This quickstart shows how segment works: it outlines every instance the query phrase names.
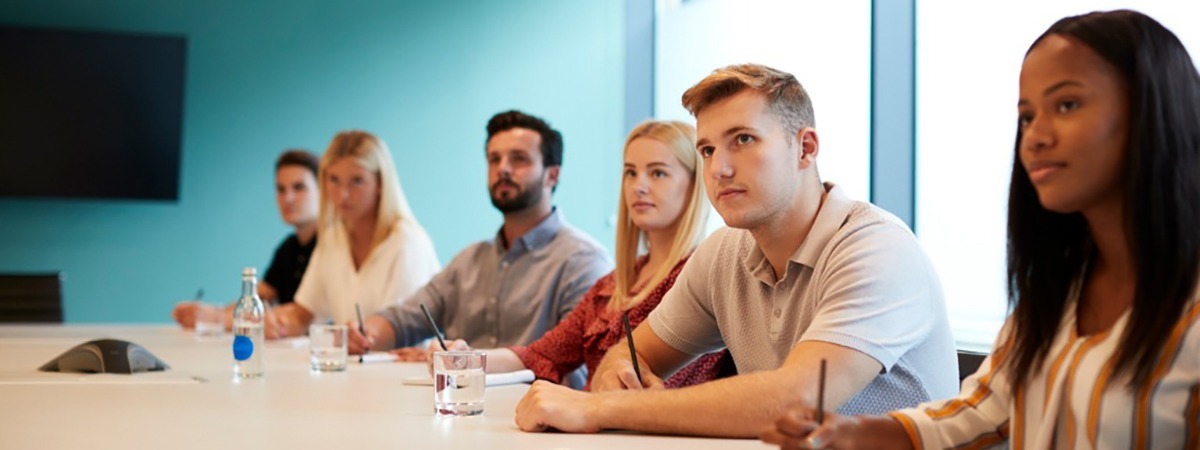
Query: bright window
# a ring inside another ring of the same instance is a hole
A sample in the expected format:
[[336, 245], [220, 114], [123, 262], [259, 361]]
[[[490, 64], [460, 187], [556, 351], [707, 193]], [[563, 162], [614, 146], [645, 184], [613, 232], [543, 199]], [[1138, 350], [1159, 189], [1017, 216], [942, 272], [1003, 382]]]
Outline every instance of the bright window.
[[[870, 191], [869, 145], [870, 141], [870, 79], [871, 5], [865, 0], [831, 2], [782, 0], [658, 0], [655, 43], [655, 111], [658, 118], [695, 121], [681, 105], [681, 94], [716, 68], [747, 62], [763, 64], [794, 74], [812, 97], [821, 146], [818, 163], [822, 179], [837, 183], [853, 198], [867, 201]], [[723, 225], [715, 211], [710, 217], [710, 225]]]
[[917, 1], [917, 40], [916, 227], [919, 238], [932, 258], [942, 280], [954, 332], [961, 348], [988, 350], [1007, 312], [1005, 287], [1007, 190], [1014, 147], [1018, 77], [1024, 54], [1034, 39], [1059, 18], [1099, 10], [1134, 8], [1153, 17], [1177, 34], [1189, 49], [1194, 60], [1200, 55], [1200, 27], [1195, 27], [1200, 10], [1197, 3], [1172, 0], [1053, 2], [1041, 0], [1016, 0], [1004, 2]]

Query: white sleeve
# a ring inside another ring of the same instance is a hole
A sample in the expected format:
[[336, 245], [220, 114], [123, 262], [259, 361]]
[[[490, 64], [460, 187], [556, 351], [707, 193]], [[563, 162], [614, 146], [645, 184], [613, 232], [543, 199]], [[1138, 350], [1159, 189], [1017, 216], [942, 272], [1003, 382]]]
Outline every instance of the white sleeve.
[[427, 233], [418, 225], [401, 221], [396, 228], [396, 232], [400, 233], [400, 243], [393, 261], [390, 279], [384, 293], [387, 305], [400, 304], [428, 282], [441, 268], [432, 242]]
[[1009, 434], [1011, 387], [1006, 371], [999, 366], [1011, 347], [1008, 330], [1010, 321], [1001, 332], [990, 356], [983, 361], [976, 373], [964, 380], [960, 394], [952, 399], [924, 403], [914, 408], [891, 412], [889, 416], [901, 423], [915, 449], [938, 450], [973, 446], [983, 447], [990, 443], [999, 443], [1007, 441]]
[[327, 310], [328, 298], [325, 291], [325, 278], [323, 258], [325, 240], [319, 240], [313, 252], [293, 301], [307, 310], [316, 317], [324, 317], [330, 315]]

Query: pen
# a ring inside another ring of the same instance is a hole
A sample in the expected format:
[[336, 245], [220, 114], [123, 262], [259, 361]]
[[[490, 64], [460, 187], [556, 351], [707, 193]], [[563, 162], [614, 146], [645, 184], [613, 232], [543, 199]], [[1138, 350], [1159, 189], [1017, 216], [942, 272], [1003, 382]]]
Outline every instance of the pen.
[[823, 357], [820, 361], [819, 380], [819, 385], [816, 415], [816, 421], [818, 425], [823, 424], [824, 414], [824, 402], [826, 371], [826, 361]]
[[443, 350], [448, 351], [450, 350], [446, 345], [443, 338], [442, 333], [428, 310], [424, 304], [422, 303], [420, 307], [428, 321], [431, 327], [434, 332], [437, 339]]
[[638, 363], [638, 359], [633, 340], [632, 331], [628, 317], [628, 310], [623, 315], [623, 323], [627, 338], [632, 363], [639, 382], [642, 386], [645, 386], [640, 371]]
[[[364, 339], [368, 338], [365, 330], [365, 326], [360, 303], [355, 303], [356, 311], [358, 322], [359, 330]], [[359, 355], [359, 363], [363, 363], [363, 355]], [[364, 354], [370, 350], [364, 350]]]

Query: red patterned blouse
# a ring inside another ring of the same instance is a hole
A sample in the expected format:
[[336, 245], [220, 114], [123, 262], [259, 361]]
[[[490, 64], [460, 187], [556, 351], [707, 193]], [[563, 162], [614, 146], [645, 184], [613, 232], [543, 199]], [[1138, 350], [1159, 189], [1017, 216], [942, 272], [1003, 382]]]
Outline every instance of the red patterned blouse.
[[[597, 366], [609, 348], [617, 343], [625, 336], [620, 313], [611, 312], [607, 307], [615, 287], [615, 276], [611, 272], [595, 283], [572, 312], [559, 324], [530, 345], [509, 347], [538, 378], [560, 383], [563, 377], [576, 369], [582, 364], [586, 364], [588, 372], [586, 390], [590, 390], [591, 380]], [[665, 381], [666, 387], [672, 388], [687, 386], [715, 379], [726, 364], [732, 366], [728, 351], [707, 354], [681, 369]], [[630, 324], [633, 328], [640, 324], [660, 302], [672, 285], [688, 258], [684, 258], [677, 264], [669, 275], [638, 305], [629, 311]], [[637, 263], [639, 268], [646, 262], [644, 255]]]

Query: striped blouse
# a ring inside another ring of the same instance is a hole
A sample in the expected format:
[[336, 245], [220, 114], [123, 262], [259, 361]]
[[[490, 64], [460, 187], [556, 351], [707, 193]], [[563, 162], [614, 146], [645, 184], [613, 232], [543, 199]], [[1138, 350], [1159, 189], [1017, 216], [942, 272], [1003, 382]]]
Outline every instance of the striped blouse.
[[1127, 380], [1113, 375], [1114, 357], [1129, 317], [1128, 311], [1107, 331], [1088, 336], [1078, 336], [1072, 299], [1045, 363], [1026, 385], [1014, 387], [998, 365], [1011, 348], [1011, 319], [1002, 330], [991, 355], [975, 374], [964, 380], [960, 396], [948, 400], [931, 402], [889, 414], [903, 425], [916, 449], [977, 449], [1009, 446], [1013, 449], [1200, 449], [1200, 324], [1200, 301], [1193, 300], [1176, 323], [1153, 370], [1150, 383], [1131, 389]]

